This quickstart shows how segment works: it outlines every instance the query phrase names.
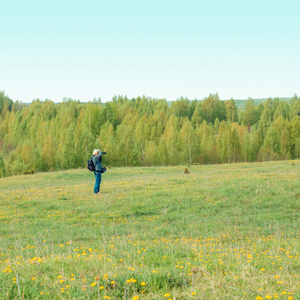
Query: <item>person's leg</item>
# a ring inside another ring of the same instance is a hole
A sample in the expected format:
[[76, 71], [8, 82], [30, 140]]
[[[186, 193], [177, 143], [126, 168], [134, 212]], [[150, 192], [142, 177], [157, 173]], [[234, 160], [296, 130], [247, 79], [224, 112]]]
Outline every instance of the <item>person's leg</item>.
[[94, 193], [96, 194], [100, 191], [101, 177], [101, 172], [95, 172], [95, 180]]

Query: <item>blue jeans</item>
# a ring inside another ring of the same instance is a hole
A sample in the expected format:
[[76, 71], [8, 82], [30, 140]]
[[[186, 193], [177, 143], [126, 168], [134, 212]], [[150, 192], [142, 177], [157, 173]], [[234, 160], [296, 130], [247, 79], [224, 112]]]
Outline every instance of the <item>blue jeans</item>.
[[94, 193], [98, 193], [100, 191], [101, 177], [101, 172], [94, 172], [95, 176], [96, 181], [95, 179]]

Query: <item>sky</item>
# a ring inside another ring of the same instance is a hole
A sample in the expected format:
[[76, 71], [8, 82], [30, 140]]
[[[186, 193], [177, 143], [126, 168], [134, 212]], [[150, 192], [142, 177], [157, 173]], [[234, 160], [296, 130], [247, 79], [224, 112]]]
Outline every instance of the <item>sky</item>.
[[295, 94], [300, 95], [300, 0], [244, 0], [178, 1], [172, 0], [82, 1], [70, 0], [20, 1], [1, 1], [0, 12], [0, 89], [14, 101], [30, 102], [38, 98], [42, 100], [49, 99], [55, 102], [61, 102], [64, 97], [84, 101], [101, 98], [103, 103], [111, 100], [114, 95], [125, 95], [129, 98], [145, 95], [154, 98], [164, 98], [170, 101], [183, 97], [190, 99], [203, 99], [211, 93], [218, 93], [221, 99], [238, 99], [276, 97], [291, 97]]

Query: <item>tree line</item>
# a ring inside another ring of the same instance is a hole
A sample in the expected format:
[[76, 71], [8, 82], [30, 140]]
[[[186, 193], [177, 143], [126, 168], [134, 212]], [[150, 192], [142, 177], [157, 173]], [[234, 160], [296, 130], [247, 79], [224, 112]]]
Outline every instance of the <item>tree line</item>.
[[125, 96], [115, 96], [111, 102], [102, 103], [100, 99], [85, 103], [67, 98], [59, 104], [49, 101], [34, 100], [29, 106], [13, 101], [0, 91], [0, 177], [31, 172], [46, 171], [85, 167], [94, 147], [107, 152], [103, 163], [108, 166], [152, 166], [194, 164], [209, 164], [264, 161], [284, 159], [298, 159], [300, 155], [300, 118], [297, 114], [300, 109], [300, 99], [296, 95], [289, 101], [270, 98], [256, 106], [253, 99], [248, 99], [243, 109], [238, 109], [235, 100], [221, 101], [218, 94], [212, 94], [200, 101], [181, 98], [169, 104], [165, 99], [153, 99], [146, 96], [129, 99]]

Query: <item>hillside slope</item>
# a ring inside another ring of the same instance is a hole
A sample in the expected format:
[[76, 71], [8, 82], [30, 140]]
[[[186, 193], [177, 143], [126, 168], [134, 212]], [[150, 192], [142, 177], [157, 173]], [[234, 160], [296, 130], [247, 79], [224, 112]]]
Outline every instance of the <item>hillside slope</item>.
[[184, 174], [185, 166], [175, 167], [131, 168], [112, 168], [103, 175], [102, 196], [93, 195], [94, 175], [83, 169], [28, 175], [23, 175], [0, 179], [0, 214], [1, 218], [0, 237], [0, 278], [2, 285], [0, 289], [0, 298], [41, 298], [45, 297], [103, 299], [271, 299], [278, 295], [282, 299], [299, 299], [299, 263], [300, 185], [299, 161], [200, 166], [189, 166], [190, 174]]

